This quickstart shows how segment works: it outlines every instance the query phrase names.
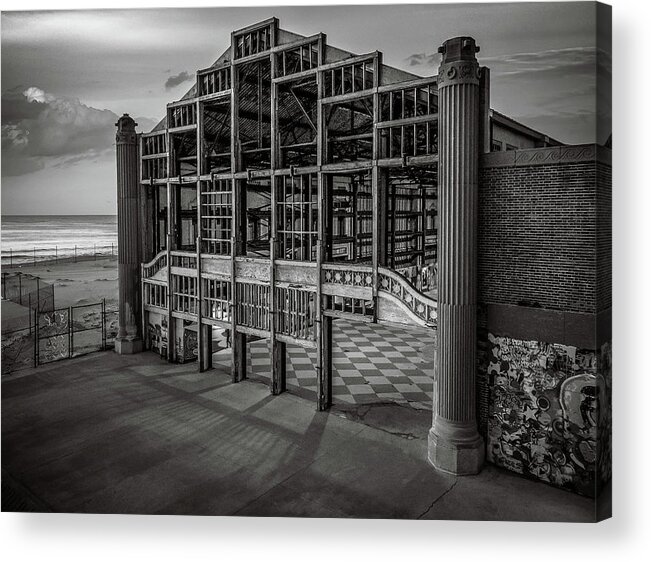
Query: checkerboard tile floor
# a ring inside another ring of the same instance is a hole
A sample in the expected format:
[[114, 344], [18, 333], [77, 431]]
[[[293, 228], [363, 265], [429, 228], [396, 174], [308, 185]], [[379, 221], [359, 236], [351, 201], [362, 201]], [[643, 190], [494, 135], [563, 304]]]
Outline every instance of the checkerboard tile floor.
[[[336, 320], [333, 324], [333, 403], [358, 404], [385, 402], [396, 402], [408, 404], [419, 409], [431, 409], [432, 398], [433, 340], [432, 332], [425, 329], [350, 322], [345, 320]], [[287, 385], [293, 390], [312, 398], [316, 392], [316, 350], [287, 345]], [[247, 368], [248, 376], [252, 378], [270, 378], [270, 364], [268, 340], [251, 341], [248, 347]], [[230, 349], [214, 354], [213, 365], [230, 369]]]

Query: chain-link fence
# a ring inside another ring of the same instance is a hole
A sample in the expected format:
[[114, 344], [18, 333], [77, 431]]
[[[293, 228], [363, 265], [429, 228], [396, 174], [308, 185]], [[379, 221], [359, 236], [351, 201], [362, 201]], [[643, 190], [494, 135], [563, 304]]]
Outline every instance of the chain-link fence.
[[38, 277], [21, 272], [3, 272], [0, 287], [2, 299], [13, 302], [29, 309], [39, 312], [45, 312], [54, 310], [55, 306], [55, 292], [53, 284], [45, 282]]
[[1, 371], [3, 376], [17, 371], [35, 366], [36, 362], [36, 347], [35, 343], [36, 331], [32, 322], [28, 328], [23, 328], [7, 331], [3, 331], [1, 337]]
[[64, 359], [81, 356], [89, 353], [113, 348], [117, 331], [118, 311], [107, 307], [104, 300], [98, 303], [40, 311], [34, 310], [30, 315], [29, 326], [2, 332], [2, 375], [7, 375], [19, 370]]
[[1, 263], [3, 267], [10, 267], [23, 265], [27, 266], [45, 262], [74, 261], [72, 262], [93, 260], [103, 257], [117, 256], [117, 244], [111, 244], [109, 245], [103, 245], [71, 246], [35, 247], [28, 249], [14, 249], [12, 248], [2, 249]]

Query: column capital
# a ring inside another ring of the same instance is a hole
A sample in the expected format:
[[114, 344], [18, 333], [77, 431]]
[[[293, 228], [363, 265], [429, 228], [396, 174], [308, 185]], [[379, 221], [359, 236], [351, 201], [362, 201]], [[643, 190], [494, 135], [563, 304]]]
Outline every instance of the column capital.
[[118, 129], [116, 136], [116, 143], [121, 144], [135, 144], [137, 136], [135, 128], [138, 125], [133, 118], [130, 117], [126, 112], [122, 117], [119, 118], [115, 125]]
[[442, 60], [439, 69], [437, 84], [439, 88], [457, 84], [469, 83], [478, 85], [480, 77], [479, 65], [475, 55], [479, 50], [473, 37], [457, 37], [445, 41], [441, 47], [437, 51], [442, 54]]

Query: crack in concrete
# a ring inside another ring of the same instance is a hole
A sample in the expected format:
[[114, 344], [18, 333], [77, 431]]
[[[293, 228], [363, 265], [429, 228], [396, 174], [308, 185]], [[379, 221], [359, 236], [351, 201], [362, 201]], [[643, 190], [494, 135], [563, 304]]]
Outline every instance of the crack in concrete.
[[376, 407], [388, 406], [404, 408], [409, 408], [409, 406], [388, 401], [390, 402], [382, 402], [363, 405], [359, 405], [351, 409], [342, 409], [338, 411], [333, 409], [332, 413], [347, 420], [359, 423], [388, 434], [408, 440], [416, 440], [423, 438], [419, 435], [408, 432], [394, 431], [378, 424], [374, 424], [365, 420], [366, 416]]
[[459, 480], [457, 478], [451, 486], [431, 503], [428, 508], [419, 515], [416, 519], [420, 520], [428, 514], [432, 510], [436, 503], [437, 503], [454, 489], [457, 484]]

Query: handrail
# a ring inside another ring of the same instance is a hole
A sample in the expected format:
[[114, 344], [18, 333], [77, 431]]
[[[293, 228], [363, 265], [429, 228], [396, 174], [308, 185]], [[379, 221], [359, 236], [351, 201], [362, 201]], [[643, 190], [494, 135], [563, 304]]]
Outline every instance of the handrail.
[[196, 252], [189, 251], [175, 250], [171, 250], [170, 253], [170, 267], [178, 267], [188, 269], [197, 269], [197, 256]]
[[196, 252], [194, 251], [173, 250], [172, 251], [171, 249], [170, 253], [172, 256], [189, 257], [196, 257]]
[[143, 277], [148, 278], [152, 277], [162, 268], [167, 266], [167, 250], [161, 250], [151, 261], [143, 264]]
[[405, 277], [394, 271], [383, 267], [378, 267], [378, 290], [392, 295], [397, 298], [413, 313], [427, 324], [431, 324], [437, 321], [437, 302], [433, 299], [419, 292]]

